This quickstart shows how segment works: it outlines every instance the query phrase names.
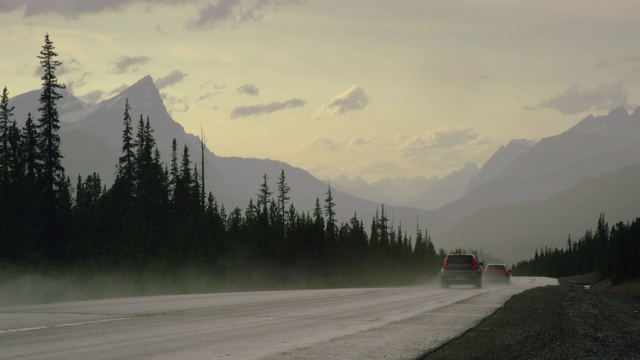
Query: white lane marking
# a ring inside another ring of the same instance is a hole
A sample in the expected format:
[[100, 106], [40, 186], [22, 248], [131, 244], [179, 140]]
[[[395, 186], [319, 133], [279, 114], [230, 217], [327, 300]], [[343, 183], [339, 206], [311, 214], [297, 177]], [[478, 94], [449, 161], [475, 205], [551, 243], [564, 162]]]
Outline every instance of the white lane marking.
[[266, 304], [274, 304], [322, 299], [347, 296], [352, 295], [359, 295], [365, 293], [363, 290], [359, 292], [351, 293], [343, 293], [333, 294], [315, 297], [303, 298], [285, 299], [261, 302], [257, 302], [233, 305], [226, 305], [211, 307], [192, 309], [177, 310], [153, 313], [138, 314], [130, 316], [105, 319], [91, 320], [76, 322], [57, 324], [46, 325], [34, 327], [30, 327], [2, 330], [0, 330], [0, 335], [6, 334], [40, 330], [84, 325], [110, 322], [126, 320], [141, 317], [164, 315], [173, 315], [181, 313], [192, 313], [216, 310], [227, 308], [236, 308], [258, 306]]
[[126, 320], [134, 318], [132, 315], [128, 317], [124, 317], [107, 319], [91, 320], [79, 322], [66, 323], [58, 324], [47, 325], [35, 327], [21, 328], [4, 330], [0, 330], [0, 334], [16, 333], [30, 331], [41, 330], [46, 329], [67, 327], [91, 324], [111, 322], [118, 321]]

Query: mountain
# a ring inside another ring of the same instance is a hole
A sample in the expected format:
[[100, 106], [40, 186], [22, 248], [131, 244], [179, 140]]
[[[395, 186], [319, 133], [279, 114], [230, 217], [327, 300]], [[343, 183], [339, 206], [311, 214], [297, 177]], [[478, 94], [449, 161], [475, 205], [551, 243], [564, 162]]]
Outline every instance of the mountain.
[[[190, 150], [191, 160], [199, 164], [200, 152], [200, 141], [198, 137], [187, 133], [181, 125], [173, 120], [163, 103], [161, 94], [150, 76], [146, 76], [119, 94], [96, 105], [85, 104], [66, 91], [59, 105], [61, 124], [61, 150], [63, 154], [63, 165], [74, 184], [78, 175], [85, 177], [94, 172], [99, 173], [104, 183], [110, 186], [113, 181], [122, 144], [123, 119], [125, 100], [129, 100], [134, 132], [141, 115], [144, 120], [149, 119], [163, 163], [169, 164], [172, 140], [177, 140], [180, 157], [185, 144]], [[205, 179], [207, 190], [212, 192], [218, 201], [229, 211], [236, 207], [244, 210], [251, 199], [256, 199], [264, 175], [269, 176], [268, 184], [272, 192], [277, 191], [277, 181], [283, 169], [290, 189], [291, 201], [298, 211], [312, 211], [318, 198], [323, 206], [329, 186], [304, 170], [276, 160], [229, 157], [220, 157], [205, 148]], [[346, 221], [356, 213], [365, 224], [369, 223], [380, 203], [366, 200], [332, 189], [338, 222]], [[37, 118], [39, 103], [39, 91], [32, 91], [10, 99], [10, 105], [15, 107], [14, 116], [23, 124], [29, 111]], [[415, 225], [417, 216], [423, 219], [430, 217], [425, 210], [387, 207], [387, 212], [397, 220], [396, 225], [401, 222], [410, 228]]]
[[343, 175], [332, 181], [331, 182], [332, 187], [338, 190], [360, 198], [367, 199], [371, 201], [383, 204], [398, 205], [397, 198], [390, 195], [369, 184], [360, 177], [358, 177], [354, 180], [350, 180], [347, 176]]
[[421, 193], [430, 187], [439, 180], [437, 176], [430, 178], [421, 176], [414, 178], [399, 177], [395, 178], [386, 178], [372, 183], [371, 186], [388, 197], [394, 200], [390, 203], [401, 204], [406, 204], [407, 201], [413, 197]]
[[[83, 102], [68, 91], [63, 88], [60, 92], [63, 97], [58, 104], [58, 110], [61, 121], [61, 131], [65, 131], [65, 126], [75, 122], [93, 110], [94, 106]], [[36, 123], [39, 116], [38, 108], [40, 107], [39, 101], [41, 90], [33, 90], [10, 99], [10, 105], [15, 107], [13, 116], [21, 129], [26, 122], [29, 112], [32, 116], [32, 118]]]
[[429, 210], [434, 209], [463, 197], [464, 191], [470, 180], [478, 173], [479, 169], [475, 163], [467, 163], [461, 170], [455, 171], [440, 180], [436, 181], [429, 187], [422, 192], [411, 198], [405, 202], [406, 206], [421, 208]]
[[434, 232], [444, 231], [458, 221], [480, 209], [521, 202], [544, 200], [575, 185], [582, 179], [588, 177], [596, 177], [615, 170], [640, 163], [640, 113], [638, 109], [630, 116], [625, 109], [617, 109], [602, 117], [587, 117], [575, 126], [561, 134], [543, 139], [514, 160], [501, 175], [478, 186], [458, 200], [434, 210], [432, 215], [446, 221], [434, 225]]
[[535, 145], [534, 141], [523, 139], [519, 139], [517, 140], [513, 140], [506, 146], [501, 146], [487, 161], [480, 170], [469, 182], [464, 191], [465, 195], [475, 188], [484, 183], [497, 177], [503, 173], [514, 160], [530, 149]]
[[468, 163], [461, 170], [455, 171], [441, 179], [436, 176], [428, 179], [424, 177], [409, 178], [386, 178], [370, 184], [359, 177], [354, 180], [350, 180], [344, 175], [336, 179], [331, 183], [336, 185], [337, 189], [355, 196], [380, 203], [430, 210], [436, 208], [460, 198], [470, 179], [478, 173], [477, 165]]
[[542, 201], [524, 202], [482, 209], [466, 217], [444, 232], [433, 236], [434, 243], [438, 246], [447, 249], [459, 246], [466, 247], [481, 247], [487, 252], [500, 257], [512, 263], [519, 260], [532, 258], [536, 250], [543, 246], [565, 248], [568, 236], [575, 240], [583, 236], [586, 230], [595, 229], [599, 214], [604, 213], [611, 226], [614, 222], [632, 220], [640, 216], [640, 165], [624, 168], [596, 177], [583, 179], [570, 188]]

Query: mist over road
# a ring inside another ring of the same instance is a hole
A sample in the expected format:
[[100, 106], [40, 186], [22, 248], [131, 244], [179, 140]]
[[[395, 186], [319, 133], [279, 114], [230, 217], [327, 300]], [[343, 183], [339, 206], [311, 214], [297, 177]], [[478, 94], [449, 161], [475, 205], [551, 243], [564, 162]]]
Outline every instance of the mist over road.
[[6, 307], [0, 308], [0, 359], [129, 359], [134, 358], [175, 359], [179, 358], [198, 359], [315, 359], [339, 358], [360, 359], [389, 359], [414, 358], [458, 335], [492, 313], [514, 295], [532, 287], [558, 284], [554, 278], [512, 278], [512, 286], [486, 286], [482, 289], [463, 286], [444, 289], [434, 286], [394, 288], [313, 290], [144, 297]]

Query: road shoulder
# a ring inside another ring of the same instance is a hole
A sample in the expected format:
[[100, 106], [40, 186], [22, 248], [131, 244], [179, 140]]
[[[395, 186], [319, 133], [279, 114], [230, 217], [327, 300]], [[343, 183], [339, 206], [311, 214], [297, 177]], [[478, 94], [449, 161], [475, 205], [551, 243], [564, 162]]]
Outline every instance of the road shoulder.
[[460, 358], [471, 359], [502, 358], [535, 359], [544, 358], [617, 359], [640, 358], [640, 299], [630, 296], [592, 290], [574, 286], [547, 286], [529, 290], [512, 298], [501, 308], [474, 328], [468, 331], [461, 336], [426, 354], [422, 359], [443, 359]]

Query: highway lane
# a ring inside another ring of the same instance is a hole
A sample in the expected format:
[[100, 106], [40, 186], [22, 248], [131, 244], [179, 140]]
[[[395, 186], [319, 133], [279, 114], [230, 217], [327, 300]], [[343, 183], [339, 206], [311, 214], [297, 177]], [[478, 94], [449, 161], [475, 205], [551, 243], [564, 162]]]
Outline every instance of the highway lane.
[[236, 293], [146, 297], [4, 307], [0, 308], [0, 358], [5, 359], [219, 359], [395, 359], [414, 358], [460, 334], [491, 314], [512, 296], [532, 287], [557, 284], [556, 280], [545, 278], [513, 278], [511, 286], [486, 286], [482, 289], [462, 286], [444, 289], [434, 286], [392, 288], [348, 289]]

